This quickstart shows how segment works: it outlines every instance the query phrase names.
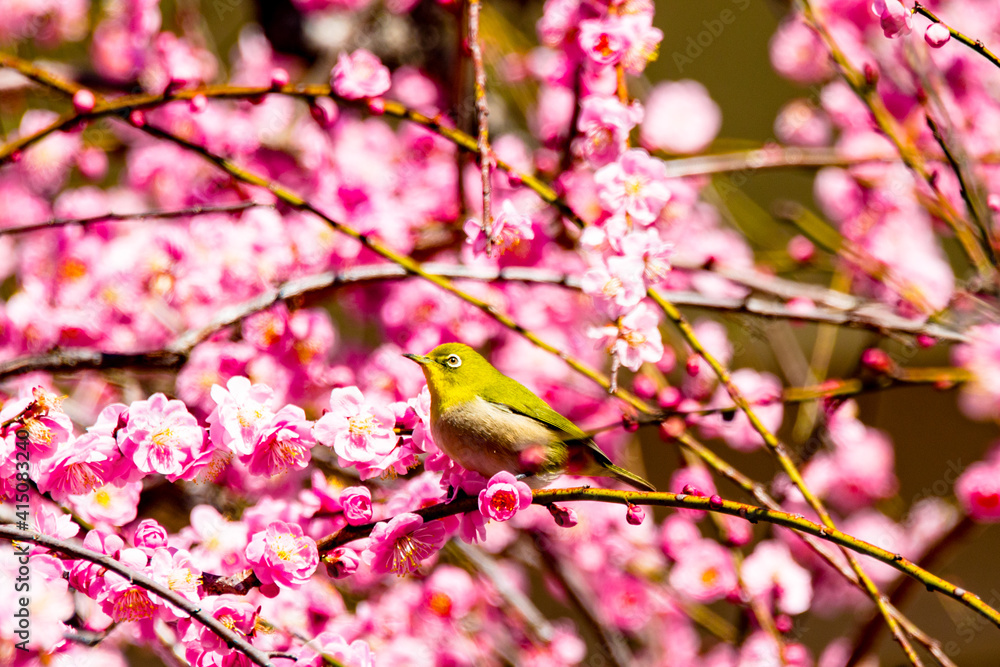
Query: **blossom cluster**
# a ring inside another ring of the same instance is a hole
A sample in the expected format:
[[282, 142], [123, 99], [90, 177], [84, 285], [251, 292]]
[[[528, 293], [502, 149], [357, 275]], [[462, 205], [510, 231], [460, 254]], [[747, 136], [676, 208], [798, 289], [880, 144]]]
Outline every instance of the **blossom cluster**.
[[[744, 340], [718, 318], [699, 317], [673, 337], [663, 299], [684, 295], [697, 305], [750, 313], [756, 291], [774, 296], [774, 311], [788, 320], [851, 296], [846, 319], [880, 331], [948, 331], [952, 366], [939, 373], [939, 386], [961, 383], [957, 404], [970, 419], [1000, 422], [1000, 331], [989, 273], [962, 242], [968, 237], [993, 262], [1000, 205], [998, 67], [902, 0], [816, 0], [783, 19], [769, 45], [774, 69], [811, 92], [781, 109], [773, 130], [789, 155], [823, 155], [813, 192], [825, 222], [820, 234], [793, 236], [777, 261], [734, 227], [709, 174], [679, 176], [676, 164], [713, 150], [723, 115], [704, 85], [692, 80], [650, 82], [652, 63], [673, 37], [656, 25], [650, 0], [546, 0], [536, 27], [538, 46], [489, 68], [490, 84], [534, 91], [521, 128], [495, 113], [487, 152], [489, 193], [452, 105], [462, 94], [436, 72], [409, 65], [369, 23], [402, 30], [434, 16], [463, 16], [452, 0], [292, 0], [319, 66], [295, 56], [253, 23], [243, 26], [231, 55], [216, 53], [198, 21], [170, 18], [157, 1], [24, 0], [0, 12], [0, 46], [85, 52], [90, 69], [58, 71], [65, 100], [40, 102], [20, 78], [3, 93], [21, 101], [0, 165], [0, 513], [28, 502], [27, 528], [71, 547], [30, 546], [32, 633], [22, 646], [14, 630], [16, 597], [0, 594], [0, 661], [16, 665], [126, 663], [126, 649], [206, 667], [252, 664], [246, 652], [203, 622], [206, 615], [279, 665], [576, 665], [600, 648], [585, 626], [541, 614], [557, 605], [588, 621], [637, 663], [715, 667], [845, 665], [853, 647], [845, 637], [820, 646], [803, 631], [814, 618], [860, 618], [875, 609], [839, 553], [820, 555], [796, 532], [697, 508], [652, 512], [635, 493], [618, 503], [541, 503], [515, 469], [486, 478], [451, 461], [434, 443], [435, 407], [420, 368], [401, 356], [457, 340], [488, 352], [492, 362], [584, 428], [609, 459], [639, 470], [639, 424], [659, 424], [659, 448], [685, 445], [677, 466], [660, 450], [641, 471], [662, 489], [714, 503], [731, 490], [710, 468], [740, 482], [726, 465], [764, 458], [792, 422], [786, 385], [823, 370], [779, 349], [779, 368], [750, 368]], [[933, 494], [906, 505], [892, 434], [863, 422], [860, 404], [829, 383], [812, 388], [812, 436], [794, 458], [801, 480], [783, 471], [743, 488], [799, 517], [820, 520], [814, 501], [829, 509], [840, 531], [916, 562], [965, 524], [1000, 522], [1000, 450], [994, 445]], [[1000, 11], [942, 0], [933, 9], [960, 29], [987, 40], [1000, 38]], [[857, 355], [859, 392], [890, 387], [904, 362], [879, 349]], [[19, 552], [0, 541], [0, 592], [13, 591]], [[899, 569], [872, 561], [863, 567], [883, 593], [900, 581]], [[850, 296], [815, 289], [813, 272], [829, 271]], [[614, 481], [564, 475], [553, 487], [614, 486]], [[104, 115], [103, 106], [135, 93], [146, 100]], [[84, 371], [74, 353], [103, 354]], [[157, 592], [183, 597], [199, 614], [175, 605]], [[712, 443], [699, 459], [691, 437]]]

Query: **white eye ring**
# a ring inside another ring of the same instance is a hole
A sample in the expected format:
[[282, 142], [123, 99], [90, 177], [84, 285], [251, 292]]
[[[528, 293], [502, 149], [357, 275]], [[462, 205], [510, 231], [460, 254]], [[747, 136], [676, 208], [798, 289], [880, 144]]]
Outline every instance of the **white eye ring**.
[[446, 365], [452, 368], [457, 368], [461, 366], [462, 362], [461, 358], [457, 355], [453, 354], [448, 356], [445, 360]]

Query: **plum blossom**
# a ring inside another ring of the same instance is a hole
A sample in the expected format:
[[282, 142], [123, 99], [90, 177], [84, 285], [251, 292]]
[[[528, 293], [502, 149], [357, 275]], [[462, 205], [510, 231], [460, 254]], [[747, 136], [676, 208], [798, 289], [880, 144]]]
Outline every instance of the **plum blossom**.
[[518, 512], [527, 508], [531, 504], [532, 494], [530, 487], [522, 481], [516, 479], [510, 472], [501, 471], [491, 477], [486, 488], [479, 492], [479, 508], [481, 513], [490, 519], [501, 522], [509, 520]]
[[354, 525], [360, 525], [371, 521], [373, 513], [371, 492], [367, 487], [361, 486], [353, 486], [345, 489], [340, 494], [339, 501], [343, 508], [344, 516], [349, 524]]
[[217, 446], [226, 448], [238, 455], [248, 455], [252, 453], [263, 429], [273, 416], [271, 405], [274, 390], [263, 384], [251, 384], [250, 380], [242, 376], [229, 378], [225, 389], [217, 384], [212, 385], [211, 396], [217, 405], [207, 419], [212, 440]]
[[262, 583], [261, 592], [272, 598], [282, 589], [297, 589], [304, 585], [312, 575], [319, 563], [319, 557], [315, 542], [312, 538], [304, 535], [302, 527], [297, 524], [280, 521], [272, 521], [265, 530], [253, 535], [245, 551], [246, 557], [256, 576]]
[[414, 572], [422, 562], [439, 550], [446, 539], [445, 526], [439, 521], [424, 522], [421, 516], [411, 513], [400, 513], [387, 522], [381, 522], [376, 525], [371, 534], [369, 543], [362, 555], [362, 559], [371, 566], [373, 572], [383, 574], [391, 572], [401, 576]]
[[758, 544], [750, 555], [741, 563], [740, 577], [747, 592], [752, 596], [763, 597], [769, 602], [773, 601], [775, 607], [783, 613], [793, 615], [800, 614], [809, 609], [812, 599], [811, 573], [793, 560], [788, 546], [781, 542], [770, 540]]
[[[194, 665], [207, 667], [211, 666], [228, 667], [244, 664], [235, 660], [234, 652], [224, 639], [215, 634], [211, 629], [192, 619], [182, 619], [179, 623], [180, 634], [184, 645], [188, 662]], [[202, 610], [236, 632], [243, 637], [252, 638], [255, 633], [259, 608], [242, 598], [227, 594], [216, 596], [206, 596], [200, 602]]]
[[188, 411], [183, 402], [169, 399], [162, 393], [155, 393], [148, 400], [136, 401], [129, 407], [127, 421], [117, 434], [118, 443], [123, 455], [132, 460], [136, 469], [142, 473], [161, 473], [172, 481], [186, 476], [205, 450], [205, 431]]
[[111, 459], [109, 452], [114, 450], [116, 446], [112, 438], [92, 433], [88, 433], [65, 444], [50, 458], [43, 462], [38, 481], [39, 491], [50, 492], [55, 500], [63, 500], [68, 496], [88, 493], [105, 484], [109, 473], [108, 463]]
[[629, 311], [638, 305], [647, 292], [643, 279], [643, 266], [625, 257], [611, 256], [604, 262], [599, 263], [586, 271], [581, 280], [581, 286], [584, 292], [592, 297], [609, 315], [616, 317]]
[[396, 446], [398, 437], [394, 432], [395, 417], [387, 406], [367, 403], [360, 390], [354, 386], [332, 390], [330, 400], [330, 410], [313, 425], [313, 435], [319, 443], [332, 447], [339, 457], [341, 465], [369, 464], [390, 454]]
[[250, 474], [271, 477], [292, 468], [305, 468], [310, 460], [310, 451], [315, 443], [311, 430], [312, 424], [306, 418], [303, 409], [294, 405], [287, 405], [274, 414], [268, 424], [261, 429], [253, 452], [245, 458]]
[[951, 34], [947, 27], [940, 23], [933, 23], [927, 27], [924, 35], [925, 41], [933, 48], [940, 48], [950, 41]]
[[1000, 324], [984, 324], [969, 328], [967, 335], [968, 342], [955, 347], [952, 354], [952, 363], [967, 370], [972, 376], [970, 381], [963, 384], [959, 403], [965, 414], [974, 419], [1000, 419]]
[[655, 221], [672, 195], [667, 183], [666, 166], [662, 161], [649, 155], [644, 149], [631, 149], [624, 152], [617, 161], [600, 168], [594, 175], [598, 196], [601, 202], [610, 213], [623, 212], [635, 222], [642, 225], [650, 225]]
[[871, 6], [871, 12], [879, 18], [885, 37], [892, 38], [909, 34], [912, 29], [912, 12], [899, 0], [873, 0]]
[[738, 582], [732, 556], [726, 548], [714, 541], [707, 539], [700, 539], [678, 550], [676, 555], [677, 561], [671, 569], [669, 579], [671, 585], [683, 596], [698, 602], [712, 602], [723, 598], [735, 589]]
[[326, 567], [327, 574], [332, 578], [337, 579], [342, 579], [354, 574], [357, 570], [361, 560], [356, 551], [350, 548], [344, 547], [335, 549], [324, 555], [323, 560]]
[[472, 245], [474, 251], [477, 255], [486, 252], [490, 258], [519, 246], [521, 241], [534, 238], [531, 216], [518, 213], [510, 199], [505, 199], [502, 204], [500, 213], [492, 221], [488, 240], [481, 224], [474, 219], [468, 219], [462, 228], [466, 235], [466, 244]]
[[391, 84], [391, 78], [388, 68], [384, 66], [378, 57], [365, 49], [358, 49], [351, 54], [341, 53], [332, 71], [331, 78], [331, 84], [336, 94], [348, 99], [357, 99], [377, 97], [388, 91]]
[[598, 328], [591, 328], [588, 332], [588, 336], [599, 341], [599, 347], [605, 348], [608, 353], [619, 360], [621, 366], [637, 372], [643, 363], [656, 363], [662, 358], [664, 350], [658, 326], [660, 322], [656, 312], [643, 301], [619, 319], [617, 325], [611, 325]]
[[722, 125], [722, 111], [711, 98], [706, 88], [699, 82], [691, 80], [661, 83], [655, 86], [646, 100], [646, 113], [642, 123], [640, 136], [643, 145], [651, 149], [658, 149], [677, 154], [693, 154], [704, 150], [716, 136]]
[[629, 26], [617, 16], [607, 16], [602, 18], [586, 19], [579, 23], [579, 44], [584, 53], [596, 63], [602, 65], [616, 64], [624, 55], [630, 44]]
[[637, 103], [626, 106], [616, 98], [595, 95], [584, 98], [581, 102], [577, 126], [580, 136], [575, 140], [574, 149], [594, 167], [601, 167], [617, 159], [627, 147], [629, 134], [634, 126], [643, 118], [643, 108]]
[[996, 459], [972, 464], [964, 471], [955, 483], [955, 494], [960, 503], [970, 517], [977, 522], [995, 522], [1000, 521], [1000, 464]]
[[334, 660], [339, 664], [348, 665], [352, 667], [375, 667], [375, 656], [367, 642], [357, 639], [349, 643], [340, 635], [330, 632], [322, 632], [305, 645], [296, 663], [304, 667], [323, 667], [330, 664], [329, 660]]

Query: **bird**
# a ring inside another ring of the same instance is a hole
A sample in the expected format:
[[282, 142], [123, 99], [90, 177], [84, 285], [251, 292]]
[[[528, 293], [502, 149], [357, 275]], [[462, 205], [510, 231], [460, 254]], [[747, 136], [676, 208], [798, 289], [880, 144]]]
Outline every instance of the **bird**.
[[589, 435], [522, 384], [502, 373], [471, 347], [460, 343], [446, 343], [436, 347], [426, 355], [403, 354], [421, 366], [427, 382], [431, 403], [430, 426], [434, 441], [443, 452], [464, 468], [481, 474], [488, 479], [500, 471], [510, 472], [533, 488], [541, 488], [561, 474], [614, 478], [639, 490], [655, 492], [655, 487], [640, 477], [614, 464]]

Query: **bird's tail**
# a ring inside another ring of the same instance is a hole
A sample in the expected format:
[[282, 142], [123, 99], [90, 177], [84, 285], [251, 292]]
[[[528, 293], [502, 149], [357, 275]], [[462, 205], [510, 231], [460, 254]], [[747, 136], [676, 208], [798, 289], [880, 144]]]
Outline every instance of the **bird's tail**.
[[605, 466], [606, 472], [611, 476], [639, 490], [646, 491], [655, 492], [656, 488], [646, 480], [616, 465], [610, 463]]

